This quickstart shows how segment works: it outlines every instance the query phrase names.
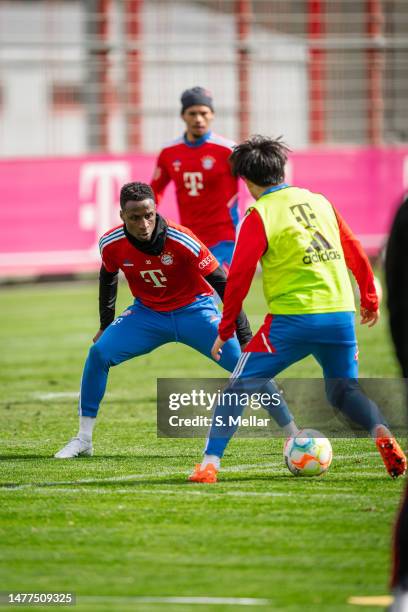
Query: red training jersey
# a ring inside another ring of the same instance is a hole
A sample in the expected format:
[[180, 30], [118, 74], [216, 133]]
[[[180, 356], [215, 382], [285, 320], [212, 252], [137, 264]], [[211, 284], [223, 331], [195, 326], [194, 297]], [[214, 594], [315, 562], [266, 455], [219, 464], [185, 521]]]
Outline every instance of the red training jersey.
[[189, 142], [184, 136], [165, 147], [160, 153], [151, 185], [155, 193], [157, 204], [159, 204], [165, 189], [170, 181], [174, 181], [181, 223], [191, 229], [207, 246], [211, 247], [222, 241], [235, 240], [235, 228], [239, 220], [238, 209], [238, 179], [232, 176], [228, 159], [234, 146], [233, 142], [209, 132], [198, 141], [194, 143]]
[[[242, 307], [243, 302], [248, 292], [259, 261], [268, 247], [268, 243], [263, 222], [257, 211], [253, 209], [244, 220], [241, 226], [238, 239], [230, 269], [224, 297], [224, 305], [222, 321], [219, 326], [219, 334], [222, 340], [227, 340], [233, 335], [236, 326], [235, 321]], [[368, 259], [360, 243], [339, 213], [334, 209], [338, 223], [341, 242], [347, 267], [351, 270], [359, 286], [361, 306], [371, 311], [376, 311], [379, 305], [374, 283], [374, 276]]]
[[99, 244], [103, 264], [108, 272], [117, 272], [120, 268], [125, 275], [134, 298], [139, 298], [143, 305], [156, 311], [171, 311], [194, 302], [197, 295], [213, 295], [213, 289], [206, 281], [204, 277], [212, 272], [219, 266], [218, 262], [205, 245], [188, 229], [169, 220], [163, 251], [158, 255], [152, 255], [144, 253], [131, 244], [124, 232], [123, 225], [114, 228], [105, 233], [100, 240]]

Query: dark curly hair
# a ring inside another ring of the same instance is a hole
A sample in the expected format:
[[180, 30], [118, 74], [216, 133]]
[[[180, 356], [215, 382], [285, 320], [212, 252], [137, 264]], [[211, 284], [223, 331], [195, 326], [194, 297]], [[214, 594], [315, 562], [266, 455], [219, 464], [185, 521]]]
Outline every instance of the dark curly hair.
[[133, 182], [125, 184], [121, 189], [120, 196], [120, 206], [122, 210], [123, 210], [127, 202], [131, 200], [134, 201], [141, 201], [147, 199], [149, 199], [155, 202], [155, 196], [153, 191], [150, 185], [140, 182]]
[[283, 182], [285, 174], [284, 171], [290, 149], [281, 139], [282, 137], [276, 139], [255, 135], [235, 147], [229, 158], [234, 176], [239, 176], [247, 179], [256, 185], [261, 186], [277, 185]]

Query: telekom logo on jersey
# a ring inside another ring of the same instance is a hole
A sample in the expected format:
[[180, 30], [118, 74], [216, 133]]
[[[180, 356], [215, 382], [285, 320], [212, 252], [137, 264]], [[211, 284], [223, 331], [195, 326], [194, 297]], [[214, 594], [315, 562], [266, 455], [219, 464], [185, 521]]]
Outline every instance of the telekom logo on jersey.
[[199, 195], [199, 191], [204, 188], [203, 181], [203, 174], [200, 172], [184, 172], [183, 175], [184, 184], [187, 190], [189, 195], [194, 197]]
[[143, 270], [139, 272], [141, 276], [145, 282], [152, 283], [155, 288], [159, 288], [166, 287], [165, 283], [167, 279], [159, 268], [155, 270]]

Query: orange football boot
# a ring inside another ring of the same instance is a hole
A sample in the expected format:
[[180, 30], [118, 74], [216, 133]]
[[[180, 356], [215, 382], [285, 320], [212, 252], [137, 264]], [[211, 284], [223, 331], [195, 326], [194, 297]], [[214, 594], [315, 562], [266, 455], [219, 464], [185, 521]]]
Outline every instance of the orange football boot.
[[386, 468], [389, 474], [393, 479], [403, 475], [407, 468], [407, 460], [403, 451], [395, 438], [387, 436], [389, 437], [376, 437], [376, 445], [381, 455]]
[[196, 464], [194, 472], [189, 476], [188, 480], [192, 482], [207, 483], [217, 483], [217, 470], [213, 464], [209, 463], [201, 470], [201, 464]]

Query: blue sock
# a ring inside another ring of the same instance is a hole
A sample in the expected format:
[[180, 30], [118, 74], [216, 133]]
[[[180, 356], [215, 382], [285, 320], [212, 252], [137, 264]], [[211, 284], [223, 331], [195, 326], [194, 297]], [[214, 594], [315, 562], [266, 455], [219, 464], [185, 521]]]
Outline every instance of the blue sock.
[[330, 403], [344, 414], [349, 419], [370, 433], [377, 425], [381, 424], [387, 426], [386, 422], [377, 405], [365, 395], [360, 386], [357, 379], [348, 378], [342, 379], [326, 379], [326, 392]]

